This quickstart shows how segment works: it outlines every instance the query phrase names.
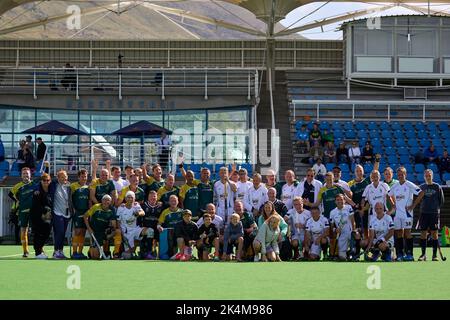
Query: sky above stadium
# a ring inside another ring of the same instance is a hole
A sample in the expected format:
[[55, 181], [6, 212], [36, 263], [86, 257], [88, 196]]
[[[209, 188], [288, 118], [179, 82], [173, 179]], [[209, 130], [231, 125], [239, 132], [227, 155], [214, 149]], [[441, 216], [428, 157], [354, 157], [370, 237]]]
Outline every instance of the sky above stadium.
[[[325, 2], [321, 3], [314, 3], [303, 6], [293, 11], [287, 16], [285, 20], [281, 21], [283, 25], [288, 26], [291, 28], [321, 20], [348, 12], [370, 8], [376, 8], [377, 5], [366, 4], [362, 3], [335, 3], [331, 2], [325, 5]], [[299, 33], [303, 36], [310, 39], [342, 39], [342, 32], [337, 30], [341, 23], [334, 23], [323, 27], [323, 31], [319, 28], [312, 29]], [[382, 16], [388, 15], [411, 14], [420, 14], [416, 12], [402, 7], [395, 7], [381, 13]], [[450, 4], [431, 4], [430, 9], [437, 11], [450, 11]], [[381, 14], [369, 14], [369, 15], [357, 17], [356, 19], [360, 19], [366, 17], [378, 16]], [[428, 4], [415, 4], [425, 9]], [[297, 22], [300, 18], [301, 20]]]

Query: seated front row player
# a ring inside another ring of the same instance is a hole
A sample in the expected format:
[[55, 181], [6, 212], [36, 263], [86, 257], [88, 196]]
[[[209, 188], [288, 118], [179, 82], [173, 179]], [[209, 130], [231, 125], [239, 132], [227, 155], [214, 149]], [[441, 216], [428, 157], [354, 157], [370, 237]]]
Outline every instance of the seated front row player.
[[244, 232], [242, 223], [240, 220], [240, 215], [236, 213], [233, 213], [230, 218], [230, 222], [225, 228], [223, 242], [224, 243], [223, 248], [223, 261], [231, 261], [231, 255], [233, 252], [233, 248], [236, 247], [236, 259], [238, 262], [242, 262], [242, 258], [244, 239]]
[[319, 207], [312, 207], [310, 211], [311, 213], [311, 218], [306, 222], [305, 233], [305, 257], [307, 257], [311, 260], [320, 260], [321, 254], [321, 248], [323, 252], [324, 258], [325, 260], [327, 256], [328, 245], [329, 225], [328, 219], [321, 215]]
[[280, 221], [282, 218], [278, 215], [271, 215], [260, 227], [257, 235], [253, 243], [254, 250], [255, 254], [254, 261], [256, 262], [260, 261], [259, 254], [260, 252], [262, 256], [261, 261], [265, 262], [270, 261], [275, 261], [279, 262], [282, 261], [279, 255], [280, 253], [278, 242], [281, 232], [279, 227]]
[[[122, 238], [124, 241], [124, 248], [125, 250], [121, 256], [125, 259], [129, 259], [135, 254], [136, 248], [135, 242], [142, 240], [143, 236], [152, 239], [154, 234], [152, 229], [138, 226], [137, 221], [138, 217], [143, 217], [145, 214], [138, 202], [135, 202], [135, 193], [132, 191], [128, 191], [125, 196], [126, 203], [119, 206], [117, 210], [117, 220], [122, 233]], [[149, 260], [155, 257], [148, 256]]]
[[[108, 195], [104, 195], [101, 199], [101, 203], [97, 203], [88, 210], [83, 217], [88, 231], [92, 235], [96, 238], [99, 245], [101, 246], [107, 243], [107, 237], [106, 232], [112, 225], [114, 232], [114, 257], [119, 259], [119, 255], [121, 243], [121, 234], [120, 230], [117, 226], [117, 219], [115, 209], [111, 207], [112, 201], [112, 197]], [[95, 242], [89, 251], [91, 259], [100, 259], [100, 252]]]
[[219, 252], [219, 231], [214, 223], [212, 223], [212, 218], [210, 214], [206, 213], [202, 217], [204, 223], [200, 227], [198, 231], [199, 237], [200, 238], [197, 242], [197, 246], [199, 254], [200, 259], [200, 252], [202, 255], [202, 261], [208, 261], [210, 253], [213, 247], [215, 251], [214, 253], [214, 257], [213, 261], [220, 261]]
[[178, 222], [175, 226], [175, 237], [177, 244], [178, 249], [178, 253], [174, 257], [175, 260], [185, 261], [189, 261], [192, 257], [192, 247], [196, 244], [199, 237], [198, 232], [198, 228], [197, 224], [192, 221], [192, 212], [187, 209], [182, 212], [182, 221]]
[[[391, 254], [391, 249], [394, 245], [393, 234], [394, 236], [394, 224], [391, 216], [385, 213], [384, 205], [381, 201], [375, 204], [375, 211], [376, 215], [371, 220], [369, 229], [369, 233], [368, 246], [366, 250], [366, 253], [370, 251], [373, 257], [369, 258], [366, 256], [366, 260], [376, 261], [378, 258], [381, 251], [381, 259], [387, 262], [392, 261]], [[367, 245], [366, 244], [363, 239], [361, 243], [363, 247]]]

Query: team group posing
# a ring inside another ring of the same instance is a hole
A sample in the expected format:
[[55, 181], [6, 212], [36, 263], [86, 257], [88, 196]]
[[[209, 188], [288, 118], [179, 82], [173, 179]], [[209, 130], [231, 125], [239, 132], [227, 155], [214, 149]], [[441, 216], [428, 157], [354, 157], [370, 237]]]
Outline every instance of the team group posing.
[[[53, 182], [45, 172], [38, 181], [32, 181], [30, 169], [22, 168], [22, 181], [12, 188], [9, 196], [14, 199], [19, 219], [24, 257], [28, 257], [28, 229], [30, 222], [36, 258], [47, 259], [43, 249], [52, 229], [54, 234], [54, 259], [64, 259], [63, 246], [67, 227], [71, 221], [74, 227], [71, 259], [87, 259], [83, 253], [86, 231], [91, 235], [91, 245], [88, 256], [92, 259], [108, 258], [121, 259], [131, 258], [193, 260], [192, 249], [197, 248], [199, 260], [228, 261], [234, 259], [241, 261], [338, 260], [359, 261], [363, 253], [366, 260], [375, 261], [380, 257], [384, 261], [414, 261], [412, 232], [413, 222], [413, 210], [420, 203], [421, 256], [418, 260], [426, 260], [427, 235], [432, 234], [433, 260], [437, 260], [439, 212], [444, 200], [443, 189], [433, 181], [433, 173], [430, 169], [424, 172], [425, 183], [419, 187], [406, 179], [407, 172], [403, 166], [397, 169], [398, 180], [393, 179], [393, 169], [385, 168], [382, 182], [378, 158], [369, 177], [365, 177], [363, 167], [358, 164], [355, 168], [355, 179], [347, 183], [341, 179], [341, 170], [338, 166], [326, 174], [324, 185], [314, 178], [314, 169], [309, 169], [305, 178], [299, 181], [292, 170], [285, 171], [284, 182], [277, 182], [274, 171], [268, 171], [265, 184], [259, 172], [249, 179], [246, 170], [233, 165], [231, 172], [225, 167], [220, 168], [218, 181], [211, 181], [209, 168], [201, 169], [199, 180], [195, 179], [194, 173], [179, 166], [186, 183], [175, 187], [175, 177], [170, 173], [163, 179], [161, 166], [156, 164], [151, 167], [152, 175], [148, 175], [146, 164], [139, 168], [125, 167], [126, 179], [122, 179], [120, 167], [111, 167], [109, 162], [97, 178], [97, 162], [92, 163], [92, 181], [88, 184], [88, 172], [84, 168], [78, 172], [78, 181], [69, 185], [66, 171], [59, 171]], [[111, 238], [114, 245], [113, 254], [109, 252]]]

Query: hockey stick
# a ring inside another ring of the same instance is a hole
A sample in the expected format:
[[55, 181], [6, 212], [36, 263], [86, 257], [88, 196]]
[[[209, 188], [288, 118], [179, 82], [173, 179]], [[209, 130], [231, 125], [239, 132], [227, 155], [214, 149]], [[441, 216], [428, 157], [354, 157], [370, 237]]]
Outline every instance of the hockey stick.
[[438, 248], [440, 256], [440, 257], [442, 261], [446, 261], [446, 258], [443, 254], [441, 248], [441, 246], [438, 239], [437, 241]]
[[100, 255], [103, 259], [107, 260], [107, 258], [103, 250], [103, 247], [99, 245], [99, 244], [96, 238], [93, 233], [92, 233], [88, 230], [89, 233], [91, 237], [94, 241], [95, 245], [98, 247], [100, 254]]

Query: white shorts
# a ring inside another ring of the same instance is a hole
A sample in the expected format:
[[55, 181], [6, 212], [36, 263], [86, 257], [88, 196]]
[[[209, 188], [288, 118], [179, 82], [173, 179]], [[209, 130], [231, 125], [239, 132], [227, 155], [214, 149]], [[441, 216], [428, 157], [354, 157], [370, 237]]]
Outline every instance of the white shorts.
[[320, 258], [321, 254], [321, 244], [317, 245], [313, 242], [310, 249], [310, 254], [317, 256]]
[[395, 230], [408, 229], [412, 229], [413, 219], [412, 217], [407, 217], [406, 215], [400, 214], [396, 214], [394, 218], [394, 228]]
[[345, 258], [347, 257], [347, 250], [349, 246], [351, 238], [351, 231], [347, 230], [342, 230], [341, 234], [339, 236], [337, 243], [340, 257]]
[[305, 230], [301, 230], [298, 234], [297, 230], [296, 233], [292, 235], [291, 236], [291, 240], [296, 240], [303, 243], [304, 242], [305, 234]]
[[134, 241], [137, 240], [141, 240], [142, 238], [141, 233], [143, 228], [139, 227], [134, 227], [136, 228], [128, 229], [130, 228], [122, 229], [123, 234], [123, 238], [124, 236], [128, 242], [129, 246], [134, 247]]

